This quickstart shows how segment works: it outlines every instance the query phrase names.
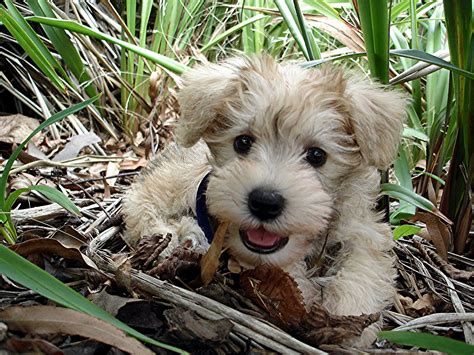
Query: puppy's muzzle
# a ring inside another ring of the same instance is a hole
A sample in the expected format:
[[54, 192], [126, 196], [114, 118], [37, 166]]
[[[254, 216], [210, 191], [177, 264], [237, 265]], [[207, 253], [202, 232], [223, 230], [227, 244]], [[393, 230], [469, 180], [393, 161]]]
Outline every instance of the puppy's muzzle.
[[248, 207], [251, 213], [261, 221], [266, 221], [274, 219], [278, 217], [282, 213], [285, 204], [285, 200], [283, 196], [277, 192], [273, 190], [265, 188], [257, 188], [250, 192], [248, 199]]

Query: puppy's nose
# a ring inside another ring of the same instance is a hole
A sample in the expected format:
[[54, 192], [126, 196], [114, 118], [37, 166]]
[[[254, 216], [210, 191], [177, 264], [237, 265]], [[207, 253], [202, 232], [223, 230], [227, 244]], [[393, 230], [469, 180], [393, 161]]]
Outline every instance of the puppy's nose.
[[254, 216], [263, 221], [268, 220], [274, 219], [279, 216], [282, 212], [284, 207], [285, 201], [284, 197], [282, 195], [275, 191], [263, 188], [257, 188], [250, 192], [248, 199], [248, 207], [250, 211]]

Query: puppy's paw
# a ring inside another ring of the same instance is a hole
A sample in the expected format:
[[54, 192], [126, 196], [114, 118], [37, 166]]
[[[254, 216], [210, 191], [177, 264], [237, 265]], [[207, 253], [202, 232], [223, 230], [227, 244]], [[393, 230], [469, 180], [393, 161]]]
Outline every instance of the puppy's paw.
[[178, 237], [178, 244], [190, 250], [192, 250], [202, 254], [206, 252], [209, 247], [209, 244], [206, 238], [204, 233], [197, 223], [195, 219], [191, 217], [186, 216], [182, 217], [178, 224], [177, 223], [176, 233]]
[[382, 326], [382, 321], [380, 318], [378, 321], [370, 325], [363, 330], [360, 336], [356, 336], [348, 339], [344, 341], [342, 345], [344, 345], [362, 349], [370, 348], [372, 344], [376, 341], [377, 337], [377, 333], [381, 330]]

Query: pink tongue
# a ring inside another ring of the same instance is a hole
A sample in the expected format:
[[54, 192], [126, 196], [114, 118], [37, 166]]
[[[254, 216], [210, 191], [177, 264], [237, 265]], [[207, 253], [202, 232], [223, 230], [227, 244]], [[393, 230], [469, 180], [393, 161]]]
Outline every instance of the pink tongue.
[[264, 247], [273, 247], [279, 242], [281, 238], [278, 234], [267, 231], [261, 227], [257, 229], [251, 229], [246, 231], [247, 237], [249, 242], [257, 246]]

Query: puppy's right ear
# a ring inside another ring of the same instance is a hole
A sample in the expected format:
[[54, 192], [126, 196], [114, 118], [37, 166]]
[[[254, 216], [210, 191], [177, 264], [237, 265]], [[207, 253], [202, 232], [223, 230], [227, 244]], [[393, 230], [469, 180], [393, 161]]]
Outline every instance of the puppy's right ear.
[[225, 119], [218, 112], [222, 112], [226, 99], [235, 94], [239, 71], [245, 66], [245, 61], [239, 58], [235, 58], [220, 64], [213, 64], [209, 63], [197, 66], [183, 75], [183, 80], [182, 87], [178, 94], [178, 99], [181, 109], [181, 115], [177, 126], [175, 130], [175, 135], [177, 140], [182, 146], [187, 147], [193, 146], [201, 138], [206, 138], [218, 124], [220, 119]]

